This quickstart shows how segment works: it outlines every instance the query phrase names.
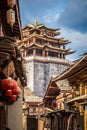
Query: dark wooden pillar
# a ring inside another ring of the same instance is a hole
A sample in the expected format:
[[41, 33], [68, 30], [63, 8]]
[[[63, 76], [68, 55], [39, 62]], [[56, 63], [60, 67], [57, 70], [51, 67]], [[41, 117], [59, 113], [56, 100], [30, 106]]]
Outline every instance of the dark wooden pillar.
[[0, 130], [6, 130], [6, 112], [3, 107], [0, 107]]

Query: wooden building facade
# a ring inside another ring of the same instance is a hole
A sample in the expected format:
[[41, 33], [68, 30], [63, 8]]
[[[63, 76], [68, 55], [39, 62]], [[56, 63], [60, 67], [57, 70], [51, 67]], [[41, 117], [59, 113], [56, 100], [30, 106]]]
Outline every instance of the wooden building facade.
[[[76, 129], [79, 124], [81, 130], [86, 130], [87, 128], [87, 53], [85, 53], [82, 57], [82, 58], [78, 60], [70, 67], [63, 72], [60, 76], [52, 77], [49, 83], [47, 90], [43, 99], [43, 100], [45, 107], [44, 122], [44, 126], [43, 128], [48, 130], [71, 130]], [[67, 83], [65, 82], [68, 81]], [[65, 90], [64, 88], [65, 86]]]
[[[54, 78], [51, 78], [50, 82], [47, 89], [46, 93], [43, 100], [45, 107], [45, 114], [44, 116], [45, 120], [44, 124], [44, 128], [48, 129], [49, 127], [49, 130], [71, 130], [76, 128], [76, 124], [73, 125], [73, 121], [74, 123], [77, 118], [77, 114], [78, 112], [73, 111], [75, 110], [70, 110], [67, 105], [66, 102], [66, 97], [68, 100], [71, 99], [72, 95], [71, 90], [67, 81], [68, 80], [63, 81], [62, 85], [60, 82], [56, 82], [52, 80], [54, 80]], [[71, 125], [71, 129], [69, 129], [70, 127]]]
[[77, 115], [76, 122], [75, 120], [74, 122], [72, 118], [73, 123], [71, 124], [73, 125], [70, 125], [68, 129], [71, 130], [69, 129], [74, 127], [71, 127], [75, 125], [76, 125], [77, 128], [77, 124], [78, 126], [79, 124], [81, 128], [79, 129], [84, 130], [86, 130], [87, 128], [87, 54], [85, 53], [82, 57], [82, 58], [78, 60], [69, 68], [63, 73], [62, 72], [61, 76], [58, 76], [52, 80], [55, 81], [55, 82], [59, 80], [67, 79], [69, 81], [69, 85], [70, 85], [72, 89], [71, 90], [71, 96], [72, 94], [71, 98], [68, 99], [66, 95], [65, 97], [66, 101], [65, 102], [68, 107], [68, 110], [73, 111], [76, 113], [76, 112], [78, 113], [74, 115]]
[[[23, 99], [22, 90], [26, 83], [26, 78], [23, 72], [22, 62], [22, 58], [17, 46], [17, 39], [22, 39], [21, 26], [20, 14], [19, 5], [19, 1], [17, 0], [11, 0], [13, 1], [7, 0], [0, 0], [0, 130], [6, 130], [6, 127], [8, 127], [13, 130], [18, 129], [22, 130], [22, 122], [21, 117], [22, 119], [22, 97]], [[19, 123], [17, 126], [17, 121], [19, 121]], [[20, 114], [17, 116], [18, 112]], [[13, 88], [14, 86], [14, 90]]]

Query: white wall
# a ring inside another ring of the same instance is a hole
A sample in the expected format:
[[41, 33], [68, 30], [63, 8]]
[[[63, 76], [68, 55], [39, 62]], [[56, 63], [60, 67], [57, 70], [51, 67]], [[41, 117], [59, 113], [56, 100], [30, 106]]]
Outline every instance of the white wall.
[[8, 127], [12, 130], [22, 130], [22, 95], [21, 93], [19, 100], [18, 98], [18, 102], [17, 100], [13, 105], [8, 106], [8, 116], [7, 121]]

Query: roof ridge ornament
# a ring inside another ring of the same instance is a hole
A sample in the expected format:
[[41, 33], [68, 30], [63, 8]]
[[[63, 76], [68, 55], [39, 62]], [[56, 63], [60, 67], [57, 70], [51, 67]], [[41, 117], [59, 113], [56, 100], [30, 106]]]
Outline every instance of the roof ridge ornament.
[[34, 26], [37, 26], [38, 25], [38, 21], [39, 20], [35, 19], [34, 24]]

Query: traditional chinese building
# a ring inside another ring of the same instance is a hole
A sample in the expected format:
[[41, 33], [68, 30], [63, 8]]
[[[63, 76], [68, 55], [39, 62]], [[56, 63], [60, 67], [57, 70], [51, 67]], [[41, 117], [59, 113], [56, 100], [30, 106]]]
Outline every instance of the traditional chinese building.
[[[65, 100], [66, 98], [70, 99], [71, 97], [71, 92], [70, 94], [71, 88], [69, 85], [67, 80], [59, 81], [55, 82], [54, 79], [54, 77], [51, 77], [49, 84], [47, 88], [47, 90], [44, 96], [43, 100], [45, 107], [44, 121], [44, 125], [43, 127], [47, 129], [49, 128], [49, 130], [68, 130], [68, 119], [69, 121], [72, 115], [73, 115], [73, 111], [70, 111], [67, 106], [66, 107]], [[76, 118], [75, 115], [74, 118]], [[41, 118], [42, 120], [42, 117]]]
[[7, 126], [9, 129], [16, 130], [22, 130], [22, 101], [23, 97], [22, 93], [23, 87], [24, 87], [26, 82], [25, 77], [23, 71], [22, 62], [22, 58], [17, 46], [17, 39], [22, 39], [21, 26], [20, 14], [19, 9], [19, 0], [0, 0], [0, 130], [6, 130]]
[[38, 96], [44, 96], [45, 92], [46, 92], [46, 88], [52, 75], [58, 75], [66, 69], [69, 64], [70, 64], [68, 60], [66, 60], [66, 56], [69, 54], [73, 53], [73, 52], [66, 48], [66, 45], [71, 42], [68, 41], [63, 38], [58, 38], [59, 33], [60, 35], [59, 28], [55, 29], [46, 27], [44, 24], [39, 24], [36, 20], [34, 24], [29, 24], [24, 27], [22, 31], [23, 31], [23, 41], [20, 41], [19, 43], [19, 47], [22, 53], [22, 55], [25, 61], [24, 63], [26, 67], [27, 83], [28, 83], [27, 86], [28, 87]]
[[[69, 85], [72, 87], [71, 91], [72, 97], [70, 99], [66, 98], [66, 97], [65, 95], [66, 101], [65, 103], [67, 104], [69, 112], [70, 111], [74, 111], [73, 116], [72, 115], [70, 119], [69, 117], [68, 124], [68, 128], [67, 130], [75, 129], [77, 125], [80, 125], [81, 129], [80, 127], [81, 130], [86, 130], [87, 128], [87, 53], [85, 53], [80, 59], [75, 62], [75, 64], [74, 64], [59, 76], [56, 77], [52, 80], [56, 82], [59, 80], [67, 79], [69, 81]], [[76, 117], [76, 118], [73, 117], [77, 116]]]
[[[32, 91], [27, 88], [25, 88], [24, 91], [25, 103], [23, 105], [23, 129], [26, 130], [30, 130], [34, 129], [38, 130], [39, 128], [39, 121], [38, 121], [40, 116], [44, 114], [44, 107], [42, 103], [42, 98], [41, 98], [37, 96], [35, 96], [35, 95]], [[42, 106], [40, 105], [39, 107], [39, 104], [42, 104]], [[32, 124], [34, 125], [31, 125]]]

